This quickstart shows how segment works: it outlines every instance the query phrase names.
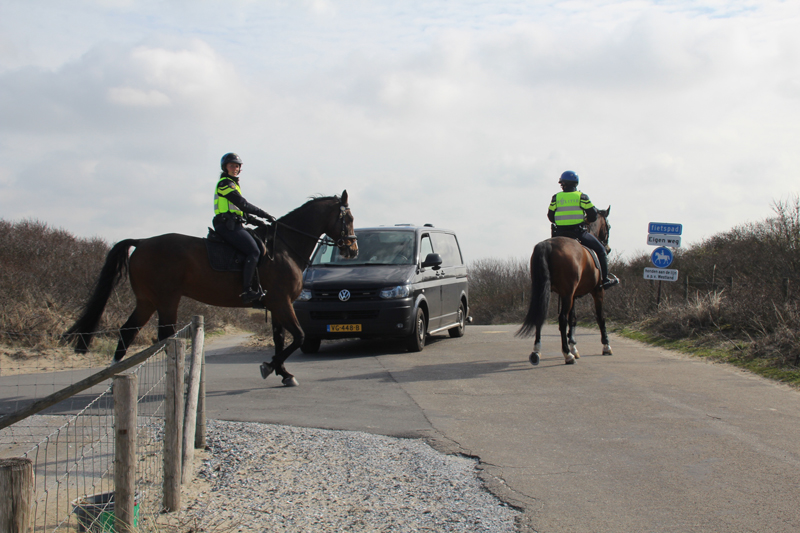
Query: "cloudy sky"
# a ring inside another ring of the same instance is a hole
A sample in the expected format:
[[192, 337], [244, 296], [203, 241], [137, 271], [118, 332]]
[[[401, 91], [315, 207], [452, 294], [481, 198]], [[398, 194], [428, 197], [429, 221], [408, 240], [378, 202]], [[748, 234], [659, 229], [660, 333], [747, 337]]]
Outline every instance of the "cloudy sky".
[[648, 221], [683, 223], [685, 245], [738, 225], [769, 217], [772, 202], [800, 193], [800, 3], [793, 0], [550, 0], [509, 1], [367, 0], [175, 0], [2, 0], [0, 7], [0, 219], [37, 219], [83, 237], [98, 236], [110, 242], [173, 232], [202, 236], [211, 221], [213, 191], [222, 154], [235, 150], [244, 160], [242, 182], [244, 197], [278, 217], [303, 203], [310, 195], [349, 192], [357, 226], [427, 222], [457, 230], [466, 259], [528, 257], [535, 243], [550, 235], [546, 211], [561, 172], [570, 168], [581, 176], [581, 189], [600, 207], [612, 206], [612, 247], [625, 258], [651, 250], [646, 243]]

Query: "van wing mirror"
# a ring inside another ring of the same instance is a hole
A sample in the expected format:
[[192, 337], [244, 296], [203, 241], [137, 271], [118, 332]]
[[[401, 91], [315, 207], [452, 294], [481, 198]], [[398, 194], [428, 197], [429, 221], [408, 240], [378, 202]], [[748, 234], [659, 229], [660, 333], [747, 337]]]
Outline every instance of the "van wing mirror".
[[421, 266], [424, 268], [432, 266], [433, 270], [437, 270], [440, 268], [443, 261], [441, 255], [437, 253], [431, 253], [427, 255], [427, 256]]

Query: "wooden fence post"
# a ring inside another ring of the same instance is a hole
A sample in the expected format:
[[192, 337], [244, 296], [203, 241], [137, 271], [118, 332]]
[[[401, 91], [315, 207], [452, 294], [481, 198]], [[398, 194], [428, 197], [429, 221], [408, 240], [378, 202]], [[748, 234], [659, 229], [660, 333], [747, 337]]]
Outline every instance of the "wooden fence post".
[[118, 532], [134, 532], [134, 522], [136, 468], [138, 375], [134, 374], [121, 374], [113, 377], [114, 416], [115, 424], [115, 447], [114, 480], [115, 487], [114, 502], [114, 529]]
[[206, 427], [205, 394], [205, 367], [204, 344], [204, 317], [198, 316], [196, 321], [193, 320], [193, 351], [196, 346], [200, 345], [199, 351], [201, 355], [200, 376], [198, 393], [197, 414], [194, 443], [195, 449], [204, 449], [206, 445]]
[[8, 459], [0, 459], [0, 532], [19, 533], [28, 533], [31, 529], [33, 494], [34, 486], [33, 465], [31, 460], [27, 458], [10, 458]]
[[193, 335], [192, 340], [191, 363], [186, 401], [182, 445], [182, 483], [188, 483], [191, 479], [194, 456], [196, 427], [198, 410], [198, 399], [202, 366], [203, 348], [203, 316], [194, 316], [192, 322], [192, 329]]
[[169, 339], [166, 346], [167, 360], [165, 402], [165, 421], [163, 491], [163, 506], [166, 512], [180, 511], [181, 481], [181, 473], [183, 414], [184, 370], [185, 348], [182, 339]]

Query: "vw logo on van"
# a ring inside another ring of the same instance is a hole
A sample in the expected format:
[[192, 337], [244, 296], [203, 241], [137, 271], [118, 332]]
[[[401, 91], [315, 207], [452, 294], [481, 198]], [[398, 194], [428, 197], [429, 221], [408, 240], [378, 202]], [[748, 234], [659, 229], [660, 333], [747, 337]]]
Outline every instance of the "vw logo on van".
[[350, 291], [346, 289], [344, 289], [339, 292], [338, 296], [341, 302], [342, 301], [347, 301], [350, 299], [351, 295]]

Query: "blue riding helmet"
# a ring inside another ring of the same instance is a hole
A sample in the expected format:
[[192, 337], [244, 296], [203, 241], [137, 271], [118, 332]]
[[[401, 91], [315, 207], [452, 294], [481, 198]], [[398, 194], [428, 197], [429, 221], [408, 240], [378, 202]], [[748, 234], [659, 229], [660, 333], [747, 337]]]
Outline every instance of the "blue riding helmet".
[[570, 183], [578, 185], [579, 181], [579, 177], [575, 172], [571, 171], [566, 171], [561, 174], [559, 179], [559, 183]]
[[231, 163], [242, 164], [242, 160], [237, 154], [233, 153], [226, 153], [221, 160], [221, 169], [226, 172], [226, 164]]

